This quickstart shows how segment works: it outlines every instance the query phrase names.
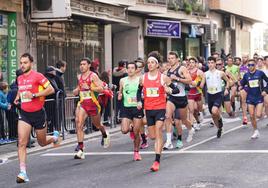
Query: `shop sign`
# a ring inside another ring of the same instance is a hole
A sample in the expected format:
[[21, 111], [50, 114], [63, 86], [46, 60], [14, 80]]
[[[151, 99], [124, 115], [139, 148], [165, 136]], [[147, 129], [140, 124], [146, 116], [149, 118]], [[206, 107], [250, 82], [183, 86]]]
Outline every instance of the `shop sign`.
[[146, 36], [162, 37], [175, 38], [181, 38], [181, 23], [178, 21], [161, 20], [147, 19], [146, 20], [146, 25], [145, 27], [146, 31], [145, 30]]
[[11, 83], [15, 80], [16, 76], [16, 71], [18, 66], [17, 63], [17, 26], [16, 17], [16, 13], [10, 13], [8, 17], [8, 79], [9, 83]]

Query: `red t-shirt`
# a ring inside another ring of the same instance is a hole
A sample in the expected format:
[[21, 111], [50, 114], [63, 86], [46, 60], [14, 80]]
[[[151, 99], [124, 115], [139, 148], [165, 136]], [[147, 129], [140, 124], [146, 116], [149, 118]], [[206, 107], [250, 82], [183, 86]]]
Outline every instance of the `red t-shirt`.
[[24, 98], [24, 95], [26, 91], [29, 91], [34, 94], [39, 92], [40, 91], [44, 90], [50, 83], [44, 75], [35, 71], [31, 70], [29, 74], [24, 74], [18, 77], [18, 86], [21, 102], [21, 108], [23, 111], [30, 112], [35, 112], [41, 110], [45, 102], [45, 97], [38, 97], [30, 99], [26, 98]]
[[154, 110], [165, 109], [166, 107], [166, 95], [164, 87], [161, 83], [161, 73], [158, 73], [157, 77], [155, 80], [151, 80], [148, 78], [148, 74], [147, 72], [144, 76], [143, 90], [144, 98], [144, 109], [147, 110]]

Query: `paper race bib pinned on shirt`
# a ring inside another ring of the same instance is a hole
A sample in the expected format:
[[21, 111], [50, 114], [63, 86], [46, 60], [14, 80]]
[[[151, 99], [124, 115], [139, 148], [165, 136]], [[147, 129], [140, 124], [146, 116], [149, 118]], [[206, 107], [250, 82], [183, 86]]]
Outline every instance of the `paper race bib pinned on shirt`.
[[217, 87], [208, 87], [208, 92], [211, 94], [217, 93]]
[[132, 105], [136, 105], [137, 103], [137, 98], [135, 97], [128, 97], [127, 100], [128, 104]]
[[159, 88], [146, 88], [146, 96], [149, 97], [159, 97]]
[[30, 102], [33, 100], [29, 98], [26, 98], [26, 95], [27, 91], [22, 92], [20, 94], [20, 98], [22, 103]]
[[85, 100], [91, 99], [91, 92], [89, 91], [80, 91], [80, 98], [82, 101]]
[[254, 88], [259, 87], [259, 80], [249, 80], [249, 84], [250, 88]]

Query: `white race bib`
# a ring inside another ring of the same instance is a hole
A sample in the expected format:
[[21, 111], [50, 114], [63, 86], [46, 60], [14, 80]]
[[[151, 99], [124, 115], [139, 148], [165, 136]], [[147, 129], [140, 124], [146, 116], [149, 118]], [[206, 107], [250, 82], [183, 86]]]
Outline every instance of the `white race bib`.
[[159, 88], [146, 88], [146, 96], [149, 97], [159, 97]]
[[20, 95], [21, 103], [31, 102], [32, 100], [33, 99], [27, 98], [25, 96], [27, 92], [28, 91], [23, 91], [25, 92], [21, 92]]
[[89, 91], [80, 91], [80, 99], [82, 100], [86, 100], [91, 99], [91, 92]]
[[250, 88], [254, 88], [259, 87], [259, 80], [249, 80], [249, 84]]

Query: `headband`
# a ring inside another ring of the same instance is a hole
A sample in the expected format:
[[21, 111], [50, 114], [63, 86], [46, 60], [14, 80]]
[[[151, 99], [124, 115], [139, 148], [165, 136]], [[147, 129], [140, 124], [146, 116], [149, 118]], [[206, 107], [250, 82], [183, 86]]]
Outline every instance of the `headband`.
[[155, 57], [151, 56], [150, 56], [147, 61], [153, 60], [154, 61], [158, 64], [159, 62]]

